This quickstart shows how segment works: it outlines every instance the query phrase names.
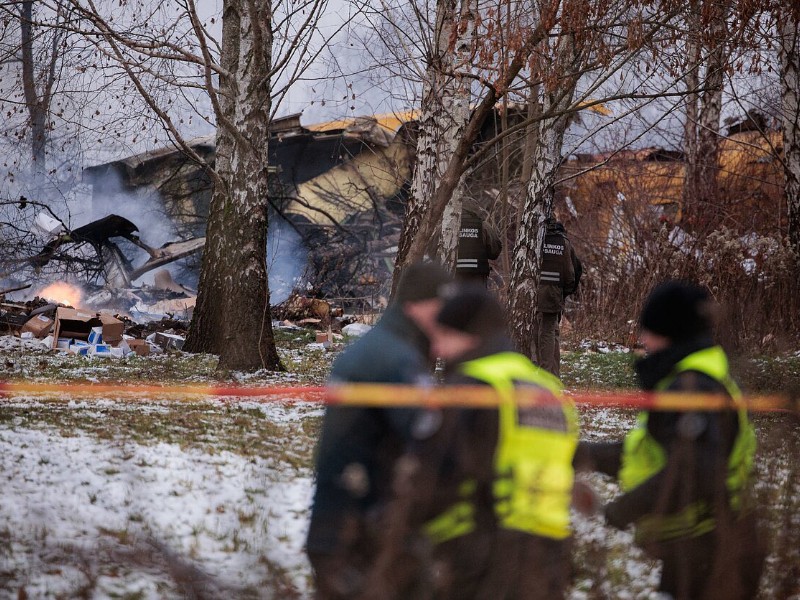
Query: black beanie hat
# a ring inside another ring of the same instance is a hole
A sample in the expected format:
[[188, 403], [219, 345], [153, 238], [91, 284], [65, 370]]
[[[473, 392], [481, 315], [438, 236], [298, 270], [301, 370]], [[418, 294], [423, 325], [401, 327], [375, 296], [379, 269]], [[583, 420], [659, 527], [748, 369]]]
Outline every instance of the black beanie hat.
[[451, 275], [438, 263], [429, 262], [427, 263], [415, 263], [405, 268], [397, 288], [395, 298], [396, 302], [416, 302], [438, 298], [443, 287], [451, 281]]
[[712, 305], [709, 293], [706, 289], [688, 282], [675, 280], [662, 283], [653, 289], [646, 300], [640, 316], [640, 324], [642, 328], [675, 341], [679, 341], [702, 335], [710, 334], [712, 329]]
[[499, 303], [483, 286], [475, 284], [465, 284], [454, 287], [448, 287], [445, 301], [437, 317], [437, 322], [442, 325], [472, 335], [486, 335], [504, 332], [506, 323], [503, 308]]

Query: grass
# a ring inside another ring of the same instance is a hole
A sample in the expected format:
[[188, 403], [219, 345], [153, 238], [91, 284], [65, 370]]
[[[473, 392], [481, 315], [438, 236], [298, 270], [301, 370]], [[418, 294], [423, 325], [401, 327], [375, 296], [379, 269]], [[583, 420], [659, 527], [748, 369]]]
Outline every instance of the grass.
[[[301, 405], [302, 418], [282, 420], [270, 418], [260, 403], [201, 399], [134, 401], [114, 398], [98, 401], [49, 397], [17, 398], [0, 399], [0, 427], [7, 429], [50, 428], [67, 437], [82, 432], [124, 446], [128, 443], [147, 445], [164, 443], [214, 454], [229, 452], [244, 456], [266, 458], [297, 473], [308, 474], [313, 464], [313, 450], [321, 425], [319, 406]], [[324, 383], [335, 353], [309, 346], [314, 332], [278, 330], [275, 334], [286, 373], [233, 374], [222, 380], [216, 371], [216, 356], [172, 354], [102, 361], [45, 352], [13, 351], [0, 353], [0, 379], [49, 382], [246, 383], [250, 385], [314, 385]], [[760, 447], [757, 463], [760, 504], [765, 507], [764, 524], [773, 552], [761, 597], [786, 597], [800, 574], [787, 565], [799, 565], [800, 499], [795, 461], [800, 451], [800, 427], [785, 416], [771, 415], [756, 418]], [[648, 583], [637, 580], [637, 572], [628, 568], [632, 550], [629, 536], [601, 528], [608, 535], [599, 539], [575, 538], [576, 586], [586, 598], [612, 597], [623, 593], [630, 597], [647, 596]], [[568, 389], [633, 389], [637, 386], [633, 371], [634, 353], [596, 348], [562, 353], [562, 378]], [[782, 355], [734, 359], [733, 371], [747, 392], [800, 395], [800, 355]], [[632, 425], [635, 411], [609, 408], [595, 409], [585, 408], [580, 411], [582, 436], [591, 439], [620, 439]], [[264, 558], [277, 597], [297, 597], [287, 573]], [[615, 484], [602, 476], [592, 476], [591, 482], [606, 501], [618, 492]], [[243, 531], [254, 527], [259, 523], [253, 511], [237, 511], [236, 518]], [[103, 535], [125, 543], [126, 530], [107, 530]], [[237, 597], [259, 597], [259, 591], [246, 589]], [[0, 530], [0, 548], [12, 533]], [[246, 539], [229, 539], [232, 548], [246, 543]], [[118, 474], [117, 468], [105, 469], [108, 478]], [[253, 488], [247, 494], [260, 495], [265, 491]], [[652, 572], [656, 563], [641, 563]], [[137, 597], [135, 591], [118, 597]]]

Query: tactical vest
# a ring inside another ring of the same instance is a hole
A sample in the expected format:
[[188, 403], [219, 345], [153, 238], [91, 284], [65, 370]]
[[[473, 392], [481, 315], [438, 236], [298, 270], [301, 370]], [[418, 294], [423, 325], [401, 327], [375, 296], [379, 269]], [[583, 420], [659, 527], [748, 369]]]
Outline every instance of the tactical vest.
[[557, 231], [548, 231], [544, 238], [542, 250], [542, 259], [540, 275], [540, 285], [552, 285], [563, 287], [574, 282], [574, 269], [568, 246], [569, 242], [563, 232]]
[[[561, 399], [561, 383], [556, 377], [534, 365], [524, 356], [513, 352], [504, 352], [464, 363], [459, 369], [463, 374], [491, 385], [500, 394], [498, 440], [494, 458], [495, 479], [493, 483], [494, 512], [499, 527], [555, 539], [564, 539], [570, 535], [569, 513], [574, 475], [572, 461], [578, 442], [577, 414], [569, 402], [556, 403], [551, 406], [517, 407], [514, 396], [515, 385], [532, 385]], [[472, 532], [475, 527], [474, 515], [476, 483], [470, 480], [461, 484], [457, 502], [425, 526], [426, 533], [436, 544]]]
[[[738, 407], [738, 420], [739, 430], [728, 459], [726, 482], [730, 506], [735, 511], [742, 509], [742, 494], [748, 483], [753, 463], [756, 445], [755, 431], [741, 402], [741, 392], [729, 374], [727, 357], [721, 347], [716, 346], [692, 353], [677, 363], [672, 372], [655, 386], [657, 391], [665, 391], [680, 373], [694, 371], [707, 375], [722, 385]], [[623, 444], [622, 463], [619, 473], [619, 481], [623, 491], [633, 490], [666, 466], [667, 456], [664, 447], [650, 435], [647, 429], [648, 412], [640, 412], [637, 418], [637, 425], [626, 437]], [[647, 516], [637, 521], [637, 542], [662, 541], [683, 537], [695, 537], [712, 531], [715, 526], [711, 508], [703, 500], [691, 504], [676, 514], [654, 515]]]
[[461, 219], [458, 242], [456, 269], [458, 273], [489, 275], [490, 269], [484, 237], [483, 224], [481, 219], [465, 211]]

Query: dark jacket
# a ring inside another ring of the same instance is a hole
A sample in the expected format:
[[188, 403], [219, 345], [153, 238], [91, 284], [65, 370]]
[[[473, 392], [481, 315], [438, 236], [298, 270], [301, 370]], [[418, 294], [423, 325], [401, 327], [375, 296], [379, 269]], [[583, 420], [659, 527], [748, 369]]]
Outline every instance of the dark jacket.
[[[665, 468], [640, 485], [611, 502], [606, 509], [607, 520], [613, 525], [622, 528], [655, 511], [663, 513], [674, 513], [691, 504], [703, 499], [712, 507], [721, 494], [725, 494], [725, 479], [727, 475], [727, 460], [739, 430], [736, 411], [707, 412], [699, 411], [684, 412], [654, 411], [649, 413], [647, 425], [649, 433], [667, 452], [667, 463]], [[650, 391], [670, 374], [677, 363], [688, 355], [714, 345], [710, 338], [702, 337], [672, 346], [642, 359], [635, 366], [642, 389]], [[595, 469], [616, 477], [621, 466], [622, 442], [614, 443], [582, 443], [576, 456], [576, 466], [587, 460]], [[675, 391], [727, 394], [725, 387], [707, 375], [698, 372], [686, 371], [677, 376], [665, 391]]]
[[559, 313], [563, 311], [566, 297], [573, 293], [577, 290], [582, 273], [582, 265], [575, 252], [562, 224], [558, 222], [550, 221], [547, 225], [542, 251], [542, 261], [538, 291], [537, 311], [551, 313]]
[[493, 260], [498, 257], [502, 249], [502, 243], [497, 232], [491, 227], [475, 212], [465, 209], [462, 214], [459, 236], [456, 272], [458, 276], [468, 276], [475, 275], [488, 276], [490, 272], [489, 260]]
[[[404, 450], [411, 439], [420, 410], [409, 408], [382, 408], [329, 406], [324, 416], [316, 463], [317, 482], [307, 543], [308, 553], [334, 554], [344, 551], [347, 544], [342, 529], [352, 522], [362, 522], [372, 512], [377, 511], [388, 498], [394, 463]], [[346, 350], [334, 363], [331, 378], [332, 382], [359, 382], [413, 384], [429, 379], [430, 368], [427, 358], [428, 340], [422, 333], [403, 313], [398, 306], [389, 309], [375, 327]]]
[[[442, 425], [436, 435], [421, 445], [422, 465], [435, 471], [422, 474], [415, 488], [422, 503], [418, 514], [427, 520], [437, 516], [461, 499], [458, 491], [466, 480], [476, 485], [473, 501], [475, 527], [471, 532], [435, 546], [434, 555], [441, 569], [448, 574], [437, 597], [446, 600], [473, 600], [477, 598], [490, 598], [500, 600], [516, 600], [524, 598], [561, 598], [569, 582], [569, 541], [555, 540], [515, 530], [498, 528], [493, 487], [496, 480], [495, 459], [499, 438], [499, 413], [497, 409], [450, 409], [443, 410]], [[486, 382], [474, 379], [459, 372], [459, 366], [464, 362], [501, 352], [511, 351], [513, 346], [507, 336], [499, 334], [484, 341], [482, 346], [448, 363], [444, 378], [448, 385], [474, 385], [489, 386]]]

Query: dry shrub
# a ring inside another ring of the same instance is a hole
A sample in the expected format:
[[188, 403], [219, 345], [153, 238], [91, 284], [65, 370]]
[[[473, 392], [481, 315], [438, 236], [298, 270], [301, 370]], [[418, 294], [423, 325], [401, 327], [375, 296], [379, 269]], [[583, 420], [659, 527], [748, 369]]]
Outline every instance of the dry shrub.
[[796, 346], [800, 331], [800, 284], [797, 275], [800, 264], [786, 239], [752, 234], [743, 236], [724, 226], [696, 239], [666, 225], [651, 231], [638, 230], [636, 236], [613, 248], [579, 248], [586, 269], [577, 303], [568, 310], [576, 337], [608, 340], [628, 344], [635, 342], [636, 320], [646, 296], [656, 284], [669, 279], [684, 279], [706, 286], [719, 306], [717, 339], [729, 349], [744, 352], [777, 351]]

